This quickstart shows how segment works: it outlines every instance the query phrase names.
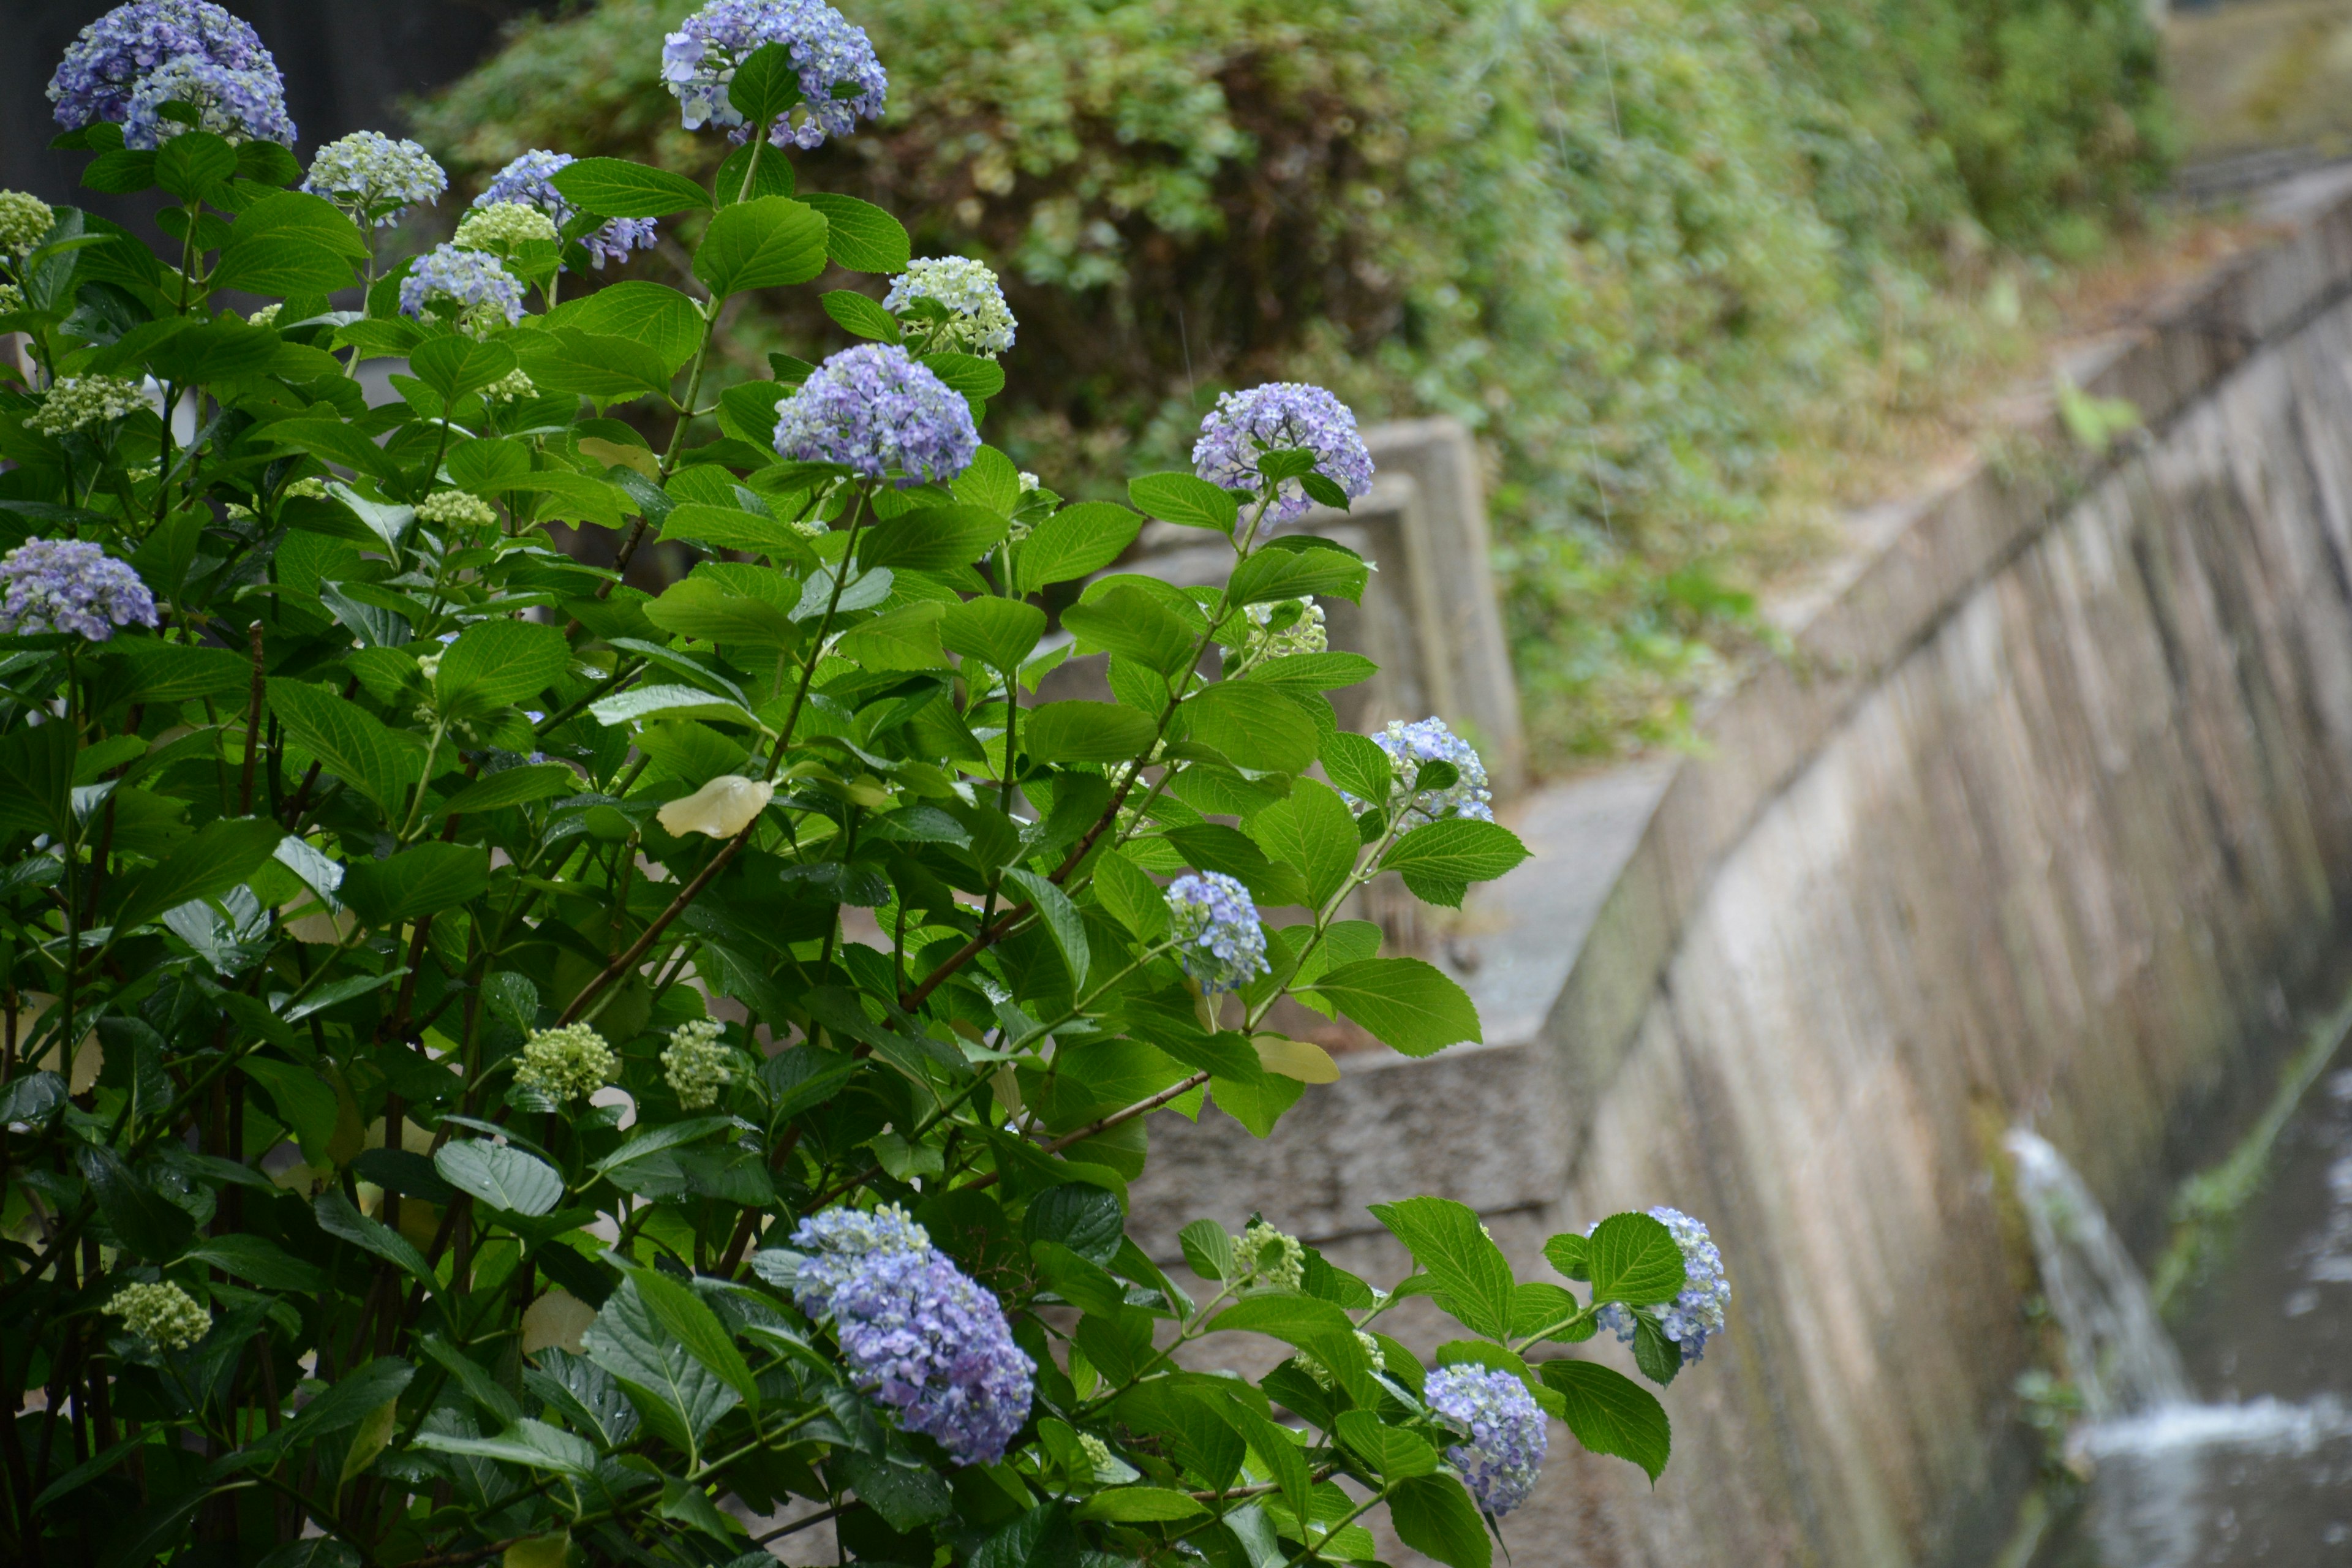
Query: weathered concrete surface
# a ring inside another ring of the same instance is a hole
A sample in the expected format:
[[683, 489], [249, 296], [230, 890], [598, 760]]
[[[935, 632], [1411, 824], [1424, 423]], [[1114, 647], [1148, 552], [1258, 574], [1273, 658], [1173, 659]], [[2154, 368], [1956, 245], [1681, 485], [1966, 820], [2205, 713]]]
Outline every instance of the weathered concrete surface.
[[[1916, 504], [1860, 519], [1874, 547], [1794, 631], [1799, 658], [1759, 672], [1706, 721], [1706, 756], [1677, 766], [1587, 933], [1561, 925], [1566, 984], [1538, 1032], [1419, 1064], [1365, 1065], [1305, 1102], [1268, 1143], [1162, 1120], [1136, 1211], [1149, 1232], [1202, 1212], [1233, 1222], [1250, 1209], [1325, 1238], [1334, 1258], [1386, 1282], [1404, 1271], [1392, 1244], [1367, 1233], [1362, 1204], [1421, 1189], [1472, 1201], [1531, 1271], [1542, 1237], [1621, 1208], [1666, 1201], [1711, 1221], [1738, 1286], [1732, 1333], [1667, 1394], [1676, 1457], [1655, 1492], [1622, 1463], [1560, 1456], [1509, 1531], [1521, 1562], [1688, 1568], [1810, 1563], [1848, 1568], [1984, 1562], [2029, 1462], [2009, 1389], [2028, 1356], [2015, 1253], [2004, 1246], [1990, 1153], [2003, 1125], [2032, 1118], [2114, 1206], [2146, 1209], [2183, 1113], [2252, 1071], [2247, 1047], [2336, 934], [2352, 878], [2352, 182], [2305, 181], [2278, 210], [2289, 233], [2188, 292], [2150, 329], [2074, 367], [2084, 385], [2139, 405], [2151, 438], [2111, 461], [2071, 451], [2044, 419]], [[1532, 833], [1572, 867], [1589, 851]]]

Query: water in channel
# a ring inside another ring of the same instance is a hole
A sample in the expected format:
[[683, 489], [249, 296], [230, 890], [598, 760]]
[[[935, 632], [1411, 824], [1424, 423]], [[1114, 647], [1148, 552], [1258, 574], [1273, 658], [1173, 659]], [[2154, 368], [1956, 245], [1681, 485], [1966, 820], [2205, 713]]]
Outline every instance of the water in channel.
[[2352, 1069], [2333, 1073], [2307, 1095], [2276, 1143], [2269, 1184], [2242, 1215], [2216, 1276], [2195, 1290], [2172, 1336], [2158, 1318], [2144, 1281], [2081, 1180], [2047, 1142], [2021, 1130], [2009, 1140], [2052, 1313], [2063, 1331], [2087, 1420], [2073, 1439], [2071, 1458], [2089, 1477], [2078, 1507], [2032, 1557], [2033, 1568], [2296, 1568], [2352, 1564]]

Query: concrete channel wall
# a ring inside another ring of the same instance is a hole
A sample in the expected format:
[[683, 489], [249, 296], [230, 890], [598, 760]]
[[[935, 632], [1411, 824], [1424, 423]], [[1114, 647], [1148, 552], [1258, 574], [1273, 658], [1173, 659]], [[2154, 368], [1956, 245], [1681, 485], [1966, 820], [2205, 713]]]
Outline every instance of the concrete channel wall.
[[[1542, 1491], [1506, 1529], [1519, 1564], [1868, 1568], [1989, 1562], [2032, 1460], [2010, 1386], [2032, 1357], [2016, 1249], [2004, 1240], [1992, 1149], [2006, 1124], [2032, 1120], [2116, 1208], [2142, 1212], [2179, 1164], [2182, 1119], [2260, 1068], [2250, 1047], [2336, 939], [2352, 881], [2352, 180], [2309, 177], [2273, 203], [2282, 232], [2074, 367], [2087, 391], [2136, 403], [2147, 435], [2105, 458], [2074, 448], [2043, 416], [1916, 501], [1861, 517], [1851, 566], [1792, 631], [1799, 657], [1755, 673], [1704, 722], [1705, 756], [1531, 795], [1516, 814], [1539, 859], [1486, 892], [1448, 957], [1482, 1001], [1489, 1041], [1419, 1063], [1358, 1056], [1260, 1144], [1225, 1118], [1154, 1121], [1154, 1169], [1134, 1194], [1137, 1224], [1167, 1252], [1185, 1219], [1262, 1212], [1381, 1284], [1407, 1271], [1363, 1205], [1426, 1190], [1469, 1201], [1533, 1278], [1543, 1237], [1621, 1208], [1668, 1202], [1711, 1222], [1738, 1289], [1731, 1332], [1664, 1396], [1675, 1426], [1675, 1458], [1654, 1492], [1630, 1465], [1582, 1457], [1558, 1428]], [[1425, 1310], [1405, 1336], [1431, 1346], [1449, 1334]]]

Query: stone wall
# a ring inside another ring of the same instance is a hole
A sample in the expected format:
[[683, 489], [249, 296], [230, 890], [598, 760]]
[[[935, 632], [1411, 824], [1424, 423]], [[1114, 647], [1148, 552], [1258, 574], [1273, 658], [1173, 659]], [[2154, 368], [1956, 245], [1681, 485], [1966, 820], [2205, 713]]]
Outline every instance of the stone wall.
[[2012, 1121], [2034, 1121], [2120, 1211], [2143, 1214], [2179, 1166], [2184, 1121], [2263, 1071], [2257, 1041], [2340, 933], [2352, 859], [2352, 186], [2341, 174], [2304, 181], [2277, 204], [2281, 237], [2172, 300], [2153, 326], [2078, 360], [2077, 381], [2142, 409], [2147, 437], [2104, 458], [2072, 448], [2045, 414], [1916, 502], [1859, 517], [1850, 566], [1793, 629], [1797, 657], [1758, 672], [1705, 721], [1706, 755], [1617, 788], [1615, 826], [1595, 831], [1591, 783], [1533, 796], [1518, 817], [1539, 858], [1472, 904], [1495, 959], [1465, 975], [1488, 1013], [1490, 1044], [1418, 1063], [1359, 1058], [1259, 1144], [1224, 1118], [1154, 1122], [1154, 1171], [1136, 1193], [1136, 1219], [1164, 1244], [1185, 1217], [1265, 1212], [1381, 1282], [1405, 1269], [1362, 1205], [1428, 1189], [1472, 1202], [1530, 1272], [1542, 1237], [1622, 1207], [1670, 1202], [1712, 1223], [1738, 1289], [1730, 1335], [1664, 1396], [1675, 1424], [1675, 1458], [1654, 1492], [1629, 1465], [1576, 1456], [1560, 1431], [1543, 1489], [1507, 1531], [1520, 1563], [1687, 1568], [1986, 1563], [2032, 1460], [2009, 1388], [2029, 1359], [2017, 1250], [2004, 1240], [1993, 1144]]

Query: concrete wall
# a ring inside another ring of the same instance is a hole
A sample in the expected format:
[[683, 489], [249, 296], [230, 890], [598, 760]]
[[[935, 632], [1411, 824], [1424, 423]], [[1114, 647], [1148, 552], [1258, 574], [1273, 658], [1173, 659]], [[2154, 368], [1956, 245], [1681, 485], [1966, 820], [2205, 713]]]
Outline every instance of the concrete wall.
[[[1404, 1273], [1402, 1253], [1370, 1229], [1364, 1204], [1428, 1189], [1471, 1201], [1537, 1277], [1540, 1238], [1622, 1207], [1670, 1202], [1711, 1222], [1738, 1289], [1731, 1334], [1668, 1393], [1675, 1458], [1655, 1491], [1622, 1462], [1584, 1458], [1558, 1430], [1543, 1490], [1507, 1530], [1519, 1563], [1699, 1568], [1986, 1562], [2031, 1461], [2009, 1388], [2029, 1356], [2015, 1249], [2004, 1244], [1990, 1146], [2012, 1120], [2038, 1123], [2114, 1205], [2142, 1212], [2177, 1167], [2182, 1119], [2261, 1070], [2250, 1047], [2336, 937], [2352, 873], [2352, 186], [2341, 175], [2307, 181], [2279, 205], [2283, 237], [2173, 300], [2158, 323], [2075, 366], [2085, 387], [2139, 405], [2149, 438], [2107, 459], [2074, 450], [2045, 416], [1915, 503], [1861, 517], [1851, 566], [1794, 630], [1799, 658], [1759, 672], [1705, 722], [1709, 750], [1648, 788], [1621, 843], [1530, 830], [1544, 858], [1486, 898], [1521, 1022], [1424, 1064], [1358, 1058], [1261, 1145], [1224, 1119], [1154, 1122], [1154, 1172], [1136, 1193], [1136, 1218], [1163, 1240], [1185, 1217], [1263, 1211], [1382, 1283]], [[1598, 909], [1559, 913], [1559, 887], [1594, 879]], [[1538, 794], [1521, 822], [1575, 814]], [[1547, 1012], [1523, 1004], [1566, 975]], [[1512, 925], [1519, 899], [1543, 917]]]

